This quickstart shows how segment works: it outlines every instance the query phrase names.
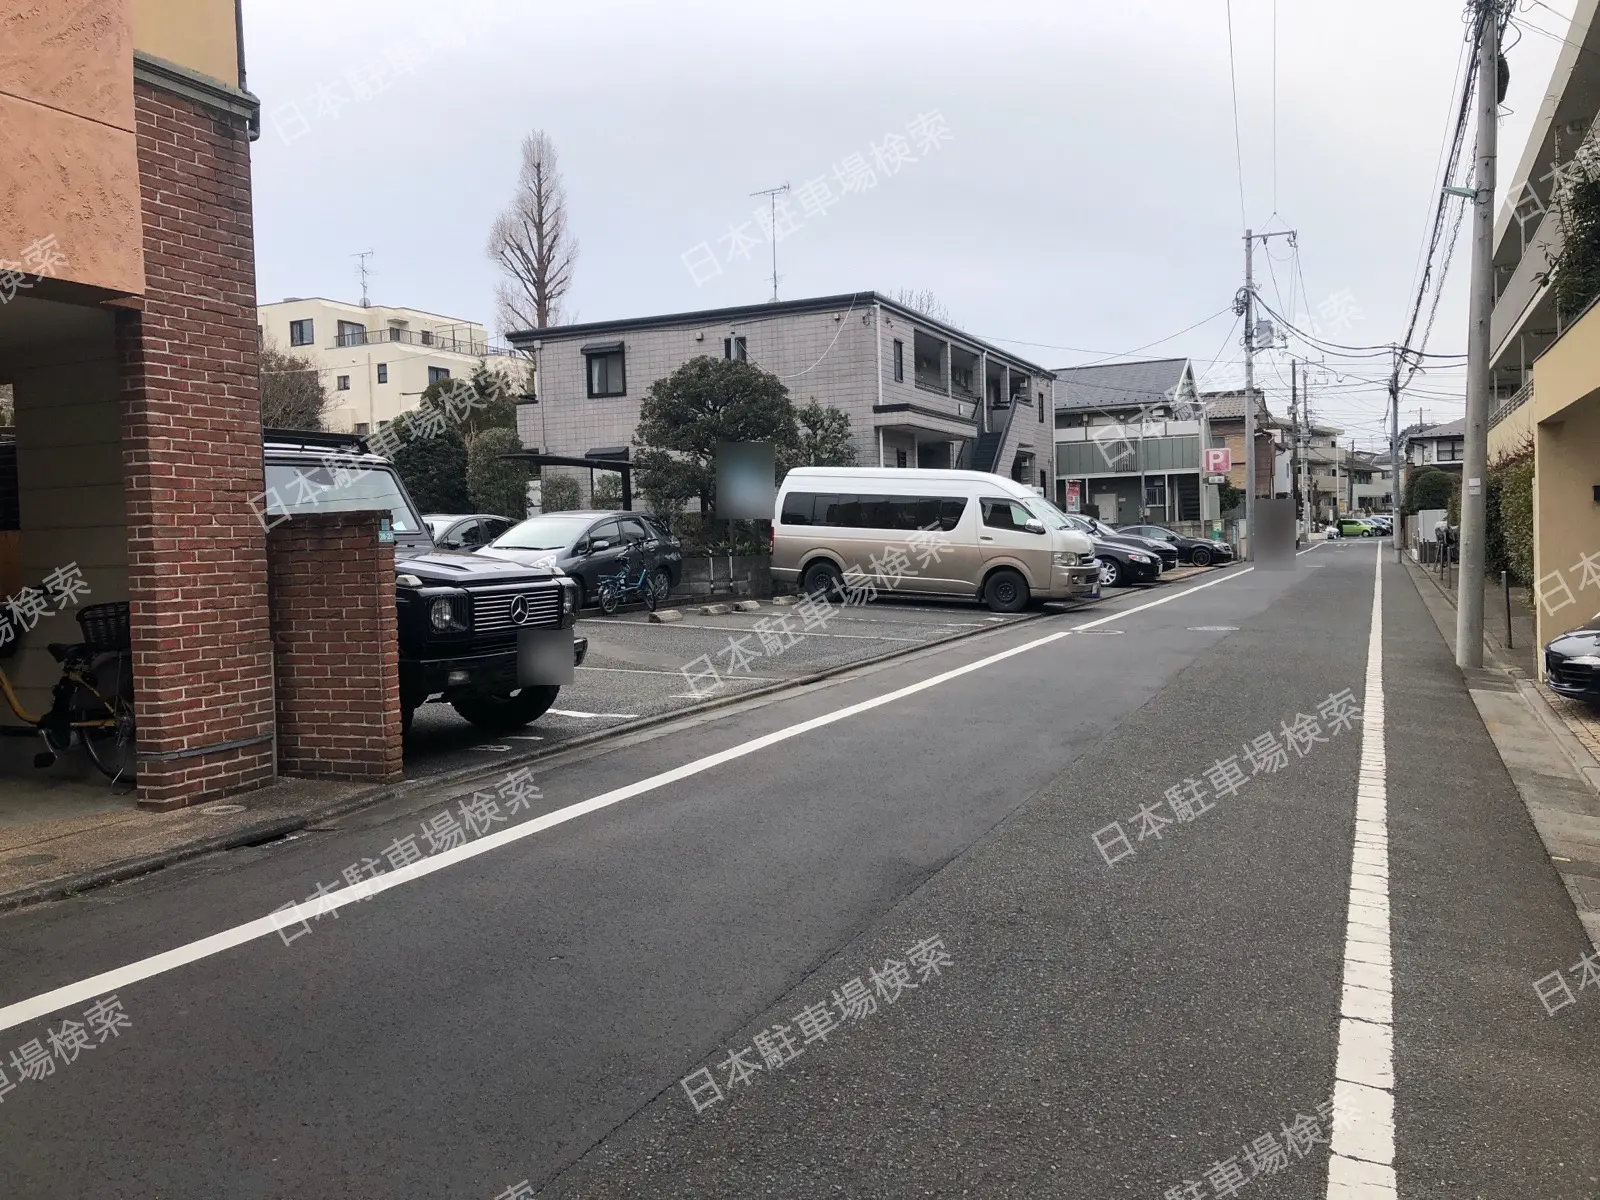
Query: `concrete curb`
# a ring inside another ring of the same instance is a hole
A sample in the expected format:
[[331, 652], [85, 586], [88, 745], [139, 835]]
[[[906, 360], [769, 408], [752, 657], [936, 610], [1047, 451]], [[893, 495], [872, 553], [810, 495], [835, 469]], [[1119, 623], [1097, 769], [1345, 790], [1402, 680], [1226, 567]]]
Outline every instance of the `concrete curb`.
[[325, 807], [281, 817], [157, 853], [107, 864], [101, 867], [0, 893], [0, 913], [131, 879], [208, 854], [271, 841], [322, 822], [412, 794], [460, 788], [566, 752], [788, 690], [794, 690], [859, 669], [993, 633], [1070, 610], [1040, 610], [1006, 623], [958, 632], [925, 642], [827, 668], [816, 672], [664, 713], [654, 714], [555, 744], [500, 758], [493, 767], [470, 767], [418, 780], [374, 788]]

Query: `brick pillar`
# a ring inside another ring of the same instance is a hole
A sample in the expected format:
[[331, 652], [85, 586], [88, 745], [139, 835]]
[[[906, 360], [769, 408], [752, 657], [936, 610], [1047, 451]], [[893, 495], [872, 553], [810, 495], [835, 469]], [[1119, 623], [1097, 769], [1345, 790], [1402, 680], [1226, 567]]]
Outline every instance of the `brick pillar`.
[[144, 807], [167, 808], [197, 803], [263, 784], [274, 778], [272, 666], [266, 583], [266, 536], [250, 502], [263, 492], [248, 131], [244, 119], [136, 81], [135, 106], [146, 278], [143, 302], [119, 313], [117, 331], [123, 398], [123, 461], [129, 535], [129, 587], [141, 762], [139, 796]]
[[276, 526], [268, 536], [273, 634], [276, 662], [279, 768], [286, 774], [393, 783], [402, 778], [402, 762], [394, 544], [379, 542], [380, 512], [331, 513], [300, 516]]

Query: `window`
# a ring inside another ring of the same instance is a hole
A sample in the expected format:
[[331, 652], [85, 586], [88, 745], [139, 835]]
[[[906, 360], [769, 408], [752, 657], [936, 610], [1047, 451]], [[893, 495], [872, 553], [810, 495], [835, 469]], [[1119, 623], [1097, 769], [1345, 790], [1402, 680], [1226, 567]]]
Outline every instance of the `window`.
[[1038, 420], [1041, 424], [1045, 423], [1045, 411], [1044, 394], [1042, 391], [1038, 393]]
[[354, 430], [355, 434], [359, 436], [364, 436], [368, 435], [370, 431], [370, 427], [369, 423], [356, 423]]
[[907, 452], [903, 449], [896, 450], [896, 467], [900, 469], [906, 468], [908, 464]]
[[297, 346], [311, 345], [314, 341], [314, 320], [308, 319], [290, 321], [290, 346]]
[[652, 535], [640, 519], [629, 517], [623, 517], [619, 521], [624, 539], [631, 545], [654, 540]]
[[585, 347], [583, 351], [587, 365], [588, 397], [620, 396], [625, 394], [625, 368], [623, 343], [618, 343]]
[[1464, 454], [1464, 439], [1454, 439], [1452, 440], [1440, 440], [1437, 444], [1437, 460], [1441, 462], [1458, 462], [1463, 460]]
[[350, 390], [350, 375], [340, 375], [336, 377], [336, 390], [341, 391], [346, 391]]
[[968, 502], [963, 497], [913, 497], [874, 495], [845, 495], [792, 492], [785, 496], [779, 523], [785, 525], [898, 530], [939, 529], [948, 532], [956, 528]]
[[[423, 526], [410, 507], [391, 468], [379, 467], [357, 473], [341, 470], [337, 465], [297, 464], [292, 465], [268, 463], [264, 466], [269, 514], [290, 516], [319, 512], [389, 510], [393, 529], [402, 534], [421, 532]], [[349, 475], [346, 482], [336, 483], [335, 473]]]
[[450, 370], [446, 368], [434, 366], [429, 366], [428, 371], [428, 382], [431, 384], [447, 379], [451, 378]]
[[896, 338], [893, 343], [893, 376], [895, 381], [904, 382], [904, 343]]
[[747, 350], [747, 339], [742, 336], [735, 336], [724, 339], [725, 358], [736, 361], [747, 361], [748, 357]]
[[985, 498], [981, 500], [982, 521], [985, 526], [1007, 530], [1026, 531], [1027, 522], [1034, 518], [1027, 508], [1017, 501]]
[[432, 345], [434, 341], [434, 335], [432, 331], [424, 330], [420, 334], [420, 341], [422, 345]]
[[386, 363], [379, 363], [376, 368], [377, 372], [377, 382], [385, 385], [388, 381], [388, 367]]
[[483, 521], [485, 544], [489, 544], [503, 534], [511, 527], [512, 523], [508, 518], [488, 518]]
[[590, 530], [587, 539], [590, 544], [603, 540], [609, 543], [614, 548], [621, 544], [621, 530], [618, 521], [612, 520], [599, 523]]
[[342, 347], [365, 345], [367, 331], [365, 326], [359, 323], [341, 320], [337, 324], [337, 344]]

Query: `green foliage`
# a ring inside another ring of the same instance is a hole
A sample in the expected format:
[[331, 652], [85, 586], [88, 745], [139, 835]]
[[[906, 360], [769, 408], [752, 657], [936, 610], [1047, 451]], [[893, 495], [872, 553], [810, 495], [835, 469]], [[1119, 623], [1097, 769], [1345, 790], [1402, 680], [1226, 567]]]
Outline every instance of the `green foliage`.
[[420, 404], [439, 407], [451, 424], [459, 428], [465, 440], [469, 443], [482, 432], [491, 429], [509, 429], [515, 432], [517, 395], [510, 381], [498, 371], [492, 371], [481, 360], [468, 380], [448, 378], [431, 383], [422, 393]]
[[259, 357], [261, 419], [263, 427], [307, 431], [320, 431], [324, 429], [325, 414], [330, 402], [320, 375], [309, 358], [283, 352], [269, 342], [261, 349]]
[[1458, 476], [1435, 467], [1422, 467], [1412, 472], [1408, 481], [1404, 498], [1404, 513], [1413, 515], [1421, 511], [1431, 509], [1448, 509], [1454, 491], [1458, 484]]
[[774, 376], [748, 361], [700, 357], [690, 360], [671, 375], [655, 382], [643, 402], [634, 440], [639, 488], [654, 511], [667, 514], [679, 513], [688, 500], [698, 498], [703, 515], [715, 514], [715, 448], [719, 442], [772, 443], [778, 482], [800, 458], [800, 437], [796, 413], [785, 386]]
[[[462, 435], [453, 428], [447, 428], [434, 436], [407, 437], [394, 456], [395, 467], [420, 512], [454, 514], [472, 511], [468, 485], [468, 451]], [[397, 420], [409, 424], [406, 415]]]
[[596, 472], [595, 480], [591, 495], [591, 507], [595, 509], [620, 509], [622, 504], [622, 488], [620, 475], [611, 471]]
[[490, 428], [480, 433], [472, 440], [468, 449], [467, 481], [473, 511], [495, 514], [519, 521], [527, 516], [527, 484], [535, 475], [535, 469], [526, 461], [499, 458], [501, 454], [522, 450], [520, 440], [514, 429]]
[[1600, 293], [1600, 180], [1585, 180], [1573, 186], [1559, 206], [1563, 236], [1563, 250], [1552, 260], [1549, 276], [1563, 326], [1572, 323]]
[[1534, 578], [1533, 557], [1534, 536], [1533, 515], [1534, 458], [1531, 443], [1489, 469], [1491, 503], [1488, 530], [1490, 570], [1507, 570], [1515, 582], [1525, 586], [1530, 586]]
[[852, 438], [849, 414], [832, 406], [824, 407], [813, 396], [806, 406], [797, 410], [796, 415], [799, 431], [799, 446], [797, 460], [793, 465], [818, 466], [857, 466], [857, 452]]
[[1225, 514], [1233, 511], [1244, 503], [1245, 497], [1244, 490], [1233, 485], [1225, 479], [1222, 483], [1217, 485], [1219, 500], [1219, 514]]
[[580, 506], [581, 489], [577, 480], [565, 475], [543, 475], [542, 480], [542, 512], [548, 513], [577, 510]]

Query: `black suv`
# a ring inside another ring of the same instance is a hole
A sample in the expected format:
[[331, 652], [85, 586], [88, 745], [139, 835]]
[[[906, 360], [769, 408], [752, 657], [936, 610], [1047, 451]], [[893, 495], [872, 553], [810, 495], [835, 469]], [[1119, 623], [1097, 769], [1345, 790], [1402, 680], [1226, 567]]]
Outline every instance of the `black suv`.
[[588, 639], [571, 632], [578, 616], [579, 587], [559, 570], [529, 567], [437, 548], [390, 461], [369, 451], [361, 437], [268, 430], [264, 434], [266, 489], [262, 507], [269, 526], [298, 513], [369, 510], [388, 510], [396, 556], [400, 695], [405, 728], [409, 729], [414, 710], [424, 702], [442, 698], [470, 723], [492, 731], [507, 731], [535, 721], [554, 703], [561, 685], [550, 683], [545, 654], [568, 631], [575, 666], [584, 660]]

